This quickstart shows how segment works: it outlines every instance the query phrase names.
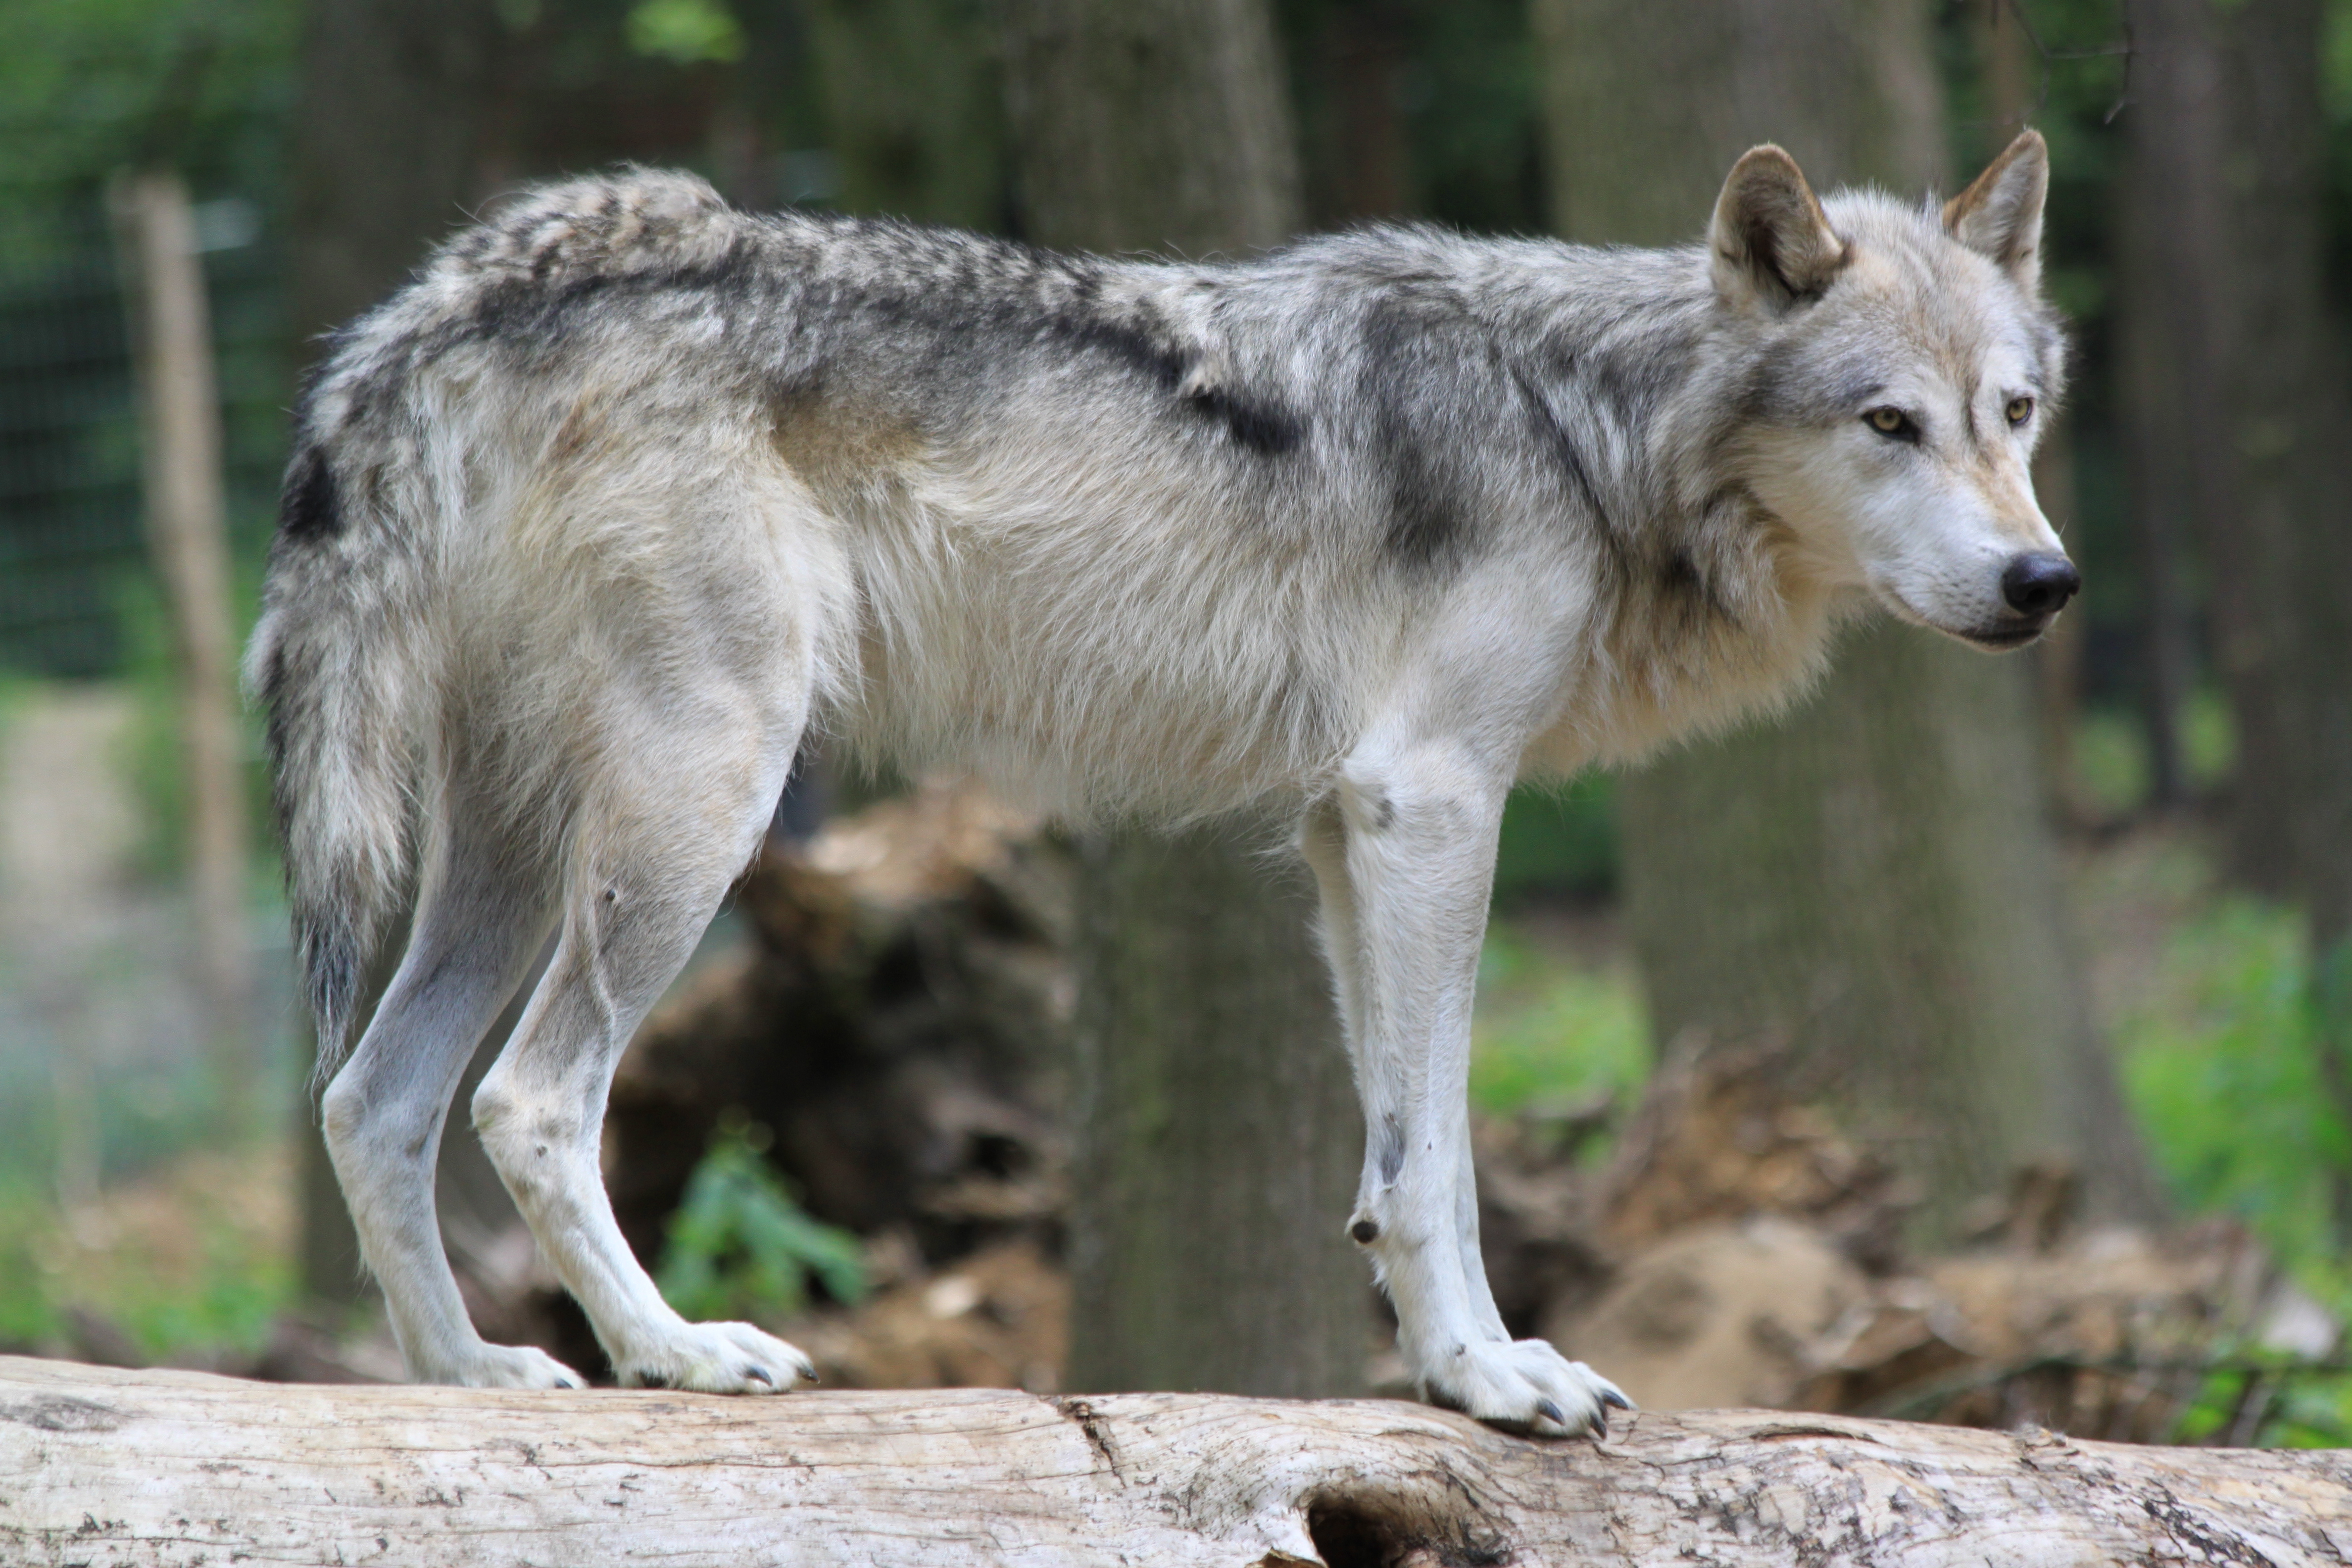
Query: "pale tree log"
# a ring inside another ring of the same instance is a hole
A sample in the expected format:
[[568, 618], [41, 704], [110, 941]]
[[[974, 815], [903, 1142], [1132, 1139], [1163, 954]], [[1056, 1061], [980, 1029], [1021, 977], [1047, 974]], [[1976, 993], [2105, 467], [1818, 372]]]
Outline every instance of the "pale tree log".
[[994, 1390], [798, 1394], [769, 1401], [620, 1390], [587, 1393], [261, 1385], [190, 1373], [115, 1371], [0, 1357], [0, 1559], [14, 1564], [402, 1563], [427, 1568], [556, 1563], [1018, 1565], [1325, 1563], [1339, 1568], [1450, 1563], [2033, 1564], [2163, 1562], [2298, 1564], [2352, 1561], [2352, 1454], [2139, 1447], [2015, 1434], [1760, 1411], [1637, 1415], [1606, 1445], [1516, 1438], [1434, 1409], [1391, 1402], [1291, 1403], [1179, 1394], [1049, 1398]]

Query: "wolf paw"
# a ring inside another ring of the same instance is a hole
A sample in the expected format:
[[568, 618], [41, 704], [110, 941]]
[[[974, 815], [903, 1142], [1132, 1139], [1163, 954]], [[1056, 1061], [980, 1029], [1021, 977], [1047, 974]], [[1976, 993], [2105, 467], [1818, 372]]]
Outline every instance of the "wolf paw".
[[1545, 1340], [1530, 1339], [1513, 1342], [1475, 1342], [1451, 1348], [1453, 1353], [1438, 1356], [1422, 1379], [1429, 1400], [1502, 1428], [1540, 1436], [1608, 1435], [1607, 1410], [1612, 1407], [1631, 1410], [1635, 1406], [1620, 1389], [1584, 1363], [1568, 1360]]
[[467, 1387], [538, 1389], [586, 1389], [589, 1380], [543, 1352], [530, 1346], [504, 1346], [478, 1344], [447, 1373], [419, 1379]]
[[738, 1322], [683, 1323], [676, 1333], [644, 1354], [630, 1358], [616, 1369], [621, 1385], [728, 1394], [769, 1394], [783, 1392], [800, 1382], [817, 1382], [814, 1366], [801, 1350], [749, 1324]]

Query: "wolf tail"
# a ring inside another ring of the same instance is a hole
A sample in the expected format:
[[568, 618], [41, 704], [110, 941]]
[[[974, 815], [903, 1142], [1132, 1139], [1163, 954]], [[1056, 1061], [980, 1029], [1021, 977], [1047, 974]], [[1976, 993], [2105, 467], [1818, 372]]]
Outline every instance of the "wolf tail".
[[329, 1077], [345, 1053], [367, 966], [404, 892], [409, 870], [411, 805], [421, 766], [415, 719], [425, 688], [396, 586], [398, 564], [383, 560], [393, 530], [353, 525], [326, 449], [301, 443], [289, 465], [261, 616], [245, 665], [247, 687], [267, 712], [266, 736], [302, 992], [317, 1023], [318, 1078]]
[[410, 286], [336, 335], [334, 349], [300, 400], [259, 622], [246, 658], [246, 686], [268, 712], [267, 736], [301, 984], [317, 1022], [320, 1074], [331, 1072], [347, 1047], [366, 967], [409, 889], [414, 826], [443, 673], [430, 635], [442, 544], [465, 504], [449, 499], [445, 475], [467, 466], [463, 435], [433, 395], [416, 393], [442, 346], [491, 331], [503, 313], [519, 316], [598, 279], [674, 273], [719, 265], [742, 237], [742, 226], [709, 185], [689, 176], [630, 171], [527, 192], [498, 216], [446, 241]]

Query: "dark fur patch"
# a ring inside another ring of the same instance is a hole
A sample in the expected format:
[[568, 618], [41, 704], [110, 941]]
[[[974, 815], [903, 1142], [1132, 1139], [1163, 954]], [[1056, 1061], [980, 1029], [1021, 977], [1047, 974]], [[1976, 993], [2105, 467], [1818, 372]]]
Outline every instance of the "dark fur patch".
[[1575, 494], [1611, 535], [1614, 532], [1580, 448], [1559, 421], [1548, 399], [1522, 374], [1514, 377], [1528, 405], [1530, 419], [1540, 439], [1555, 452]]
[[278, 527], [282, 538], [293, 543], [310, 544], [331, 539], [342, 532], [344, 519], [333, 474], [322, 452], [314, 446], [299, 448], [289, 468], [281, 492]]
[[[1067, 311], [1047, 318], [1045, 330], [1066, 342], [1104, 353], [1136, 371], [1164, 392], [1173, 394], [1193, 368], [1190, 354], [1135, 325]], [[1181, 405], [1222, 425], [1236, 444], [1264, 456], [1279, 456], [1296, 449], [1305, 438], [1305, 420], [1267, 401], [1253, 398], [1222, 386], [1209, 386], [1181, 397]]]
[[1461, 384], [1486, 365], [1489, 347], [1454, 301], [1401, 292], [1372, 306], [1363, 322], [1364, 394], [1373, 411], [1387, 484], [1387, 517], [1383, 542], [1390, 558], [1412, 572], [1427, 573], [1449, 567], [1466, 551], [1471, 531], [1465, 498], [1444, 455], [1449, 439], [1441, 424], [1444, 408], [1476, 405], [1476, 392]]
[[1395, 1116], [1384, 1116], [1377, 1135], [1377, 1165], [1383, 1184], [1392, 1184], [1400, 1173], [1405, 1160], [1404, 1139], [1401, 1126]]
[[1233, 440], [1259, 455], [1271, 457], [1287, 454], [1301, 445], [1307, 433], [1304, 420], [1272, 404], [1244, 399], [1222, 388], [1212, 387], [1194, 394], [1184, 400], [1188, 405], [1223, 423]]

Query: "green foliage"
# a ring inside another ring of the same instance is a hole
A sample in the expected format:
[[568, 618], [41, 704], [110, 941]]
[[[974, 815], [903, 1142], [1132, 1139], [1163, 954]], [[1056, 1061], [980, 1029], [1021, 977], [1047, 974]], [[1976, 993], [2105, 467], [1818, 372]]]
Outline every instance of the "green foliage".
[[283, 134], [292, 96], [302, 8], [295, 0], [8, 0], [5, 11], [6, 45], [0, 48], [0, 254], [17, 265], [34, 264], [84, 244], [102, 182], [114, 168], [164, 159], [185, 172], [200, 196], [225, 188], [276, 197], [283, 183]]
[[1613, 890], [1619, 867], [1613, 775], [1596, 773], [1562, 790], [1527, 786], [1514, 791], [1507, 804], [1497, 851], [1494, 894], [1503, 903], [1531, 895], [1600, 895]]
[[[2072, 762], [2075, 781], [2086, 803], [2111, 817], [2126, 817], [2147, 804], [2153, 782], [2146, 727], [2141, 714], [2121, 707], [2100, 706], [2085, 711], [2074, 728]], [[2177, 717], [2182, 764], [2191, 788], [2203, 793], [2223, 785], [2236, 760], [2234, 729], [2227, 700], [2219, 690], [2208, 685], [2189, 692]]]
[[754, 1123], [724, 1122], [690, 1179], [681, 1204], [670, 1217], [657, 1284], [668, 1303], [688, 1318], [776, 1320], [796, 1313], [807, 1304], [807, 1279], [813, 1275], [835, 1300], [846, 1303], [861, 1300], [867, 1289], [856, 1237], [808, 1217], [762, 1156], [769, 1134]]
[[1624, 973], [1565, 964], [1540, 954], [1506, 921], [1497, 921], [1490, 930], [1480, 963], [1480, 993], [1471, 1071], [1471, 1100], [1475, 1108], [1491, 1114], [1509, 1114], [1533, 1105], [1580, 1100], [1605, 1094], [1629, 1098], [1646, 1078], [1650, 1064], [1646, 1021], [1636, 987]]
[[629, 10], [625, 26], [627, 44], [634, 53], [682, 65], [735, 62], [742, 58], [746, 46], [744, 33], [730, 11], [717, 0], [641, 0]]
[[36, 1346], [55, 1332], [58, 1314], [46, 1289], [38, 1254], [39, 1243], [50, 1225], [51, 1212], [45, 1194], [29, 1181], [12, 1173], [0, 1172], [0, 1348]]
[[256, 1351], [265, 1342], [277, 1318], [294, 1305], [299, 1294], [292, 1258], [247, 1224], [249, 1215], [226, 1212], [216, 1200], [189, 1204], [189, 1217], [172, 1237], [179, 1254], [166, 1261], [152, 1251], [149, 1231], [112, 1237], [96, 1250], [75, 1247], [47, 1188], [26, 1175], [0, 1172], [0, 1347], [39, 1348], [62, 1331], [68, 1309], [83, 1309], [121, 1331], [143, 1354], [160, 1361], [185, 1352]]
[[2182, 1443], [2302, 1448], [2352, 1447], [2352, 1373], [2302, 1365], [2281, 1353], [2255, 1352], [2229, 1358], [2230, 1364], [2207, 1373], [2176, 1425], [2172, 1440]]
[[2352, 1167], [2352, 1133], [2332, 1105], [2318, 1057], [2319, 1035], [2302, 921], [2289, 912], [2244, 899], [2231, 899], [2182, 931], [2168, 957], [2177, 994], [2170, 1005], [2127, 1021], [2120, 1032], [2126, 1087], [2160, 1170], [2183, 1209], [2237, 1214], [2289, 1266], [2324, 1288], [2334, 1257], [2329, 1188], [2331, 1174]]

